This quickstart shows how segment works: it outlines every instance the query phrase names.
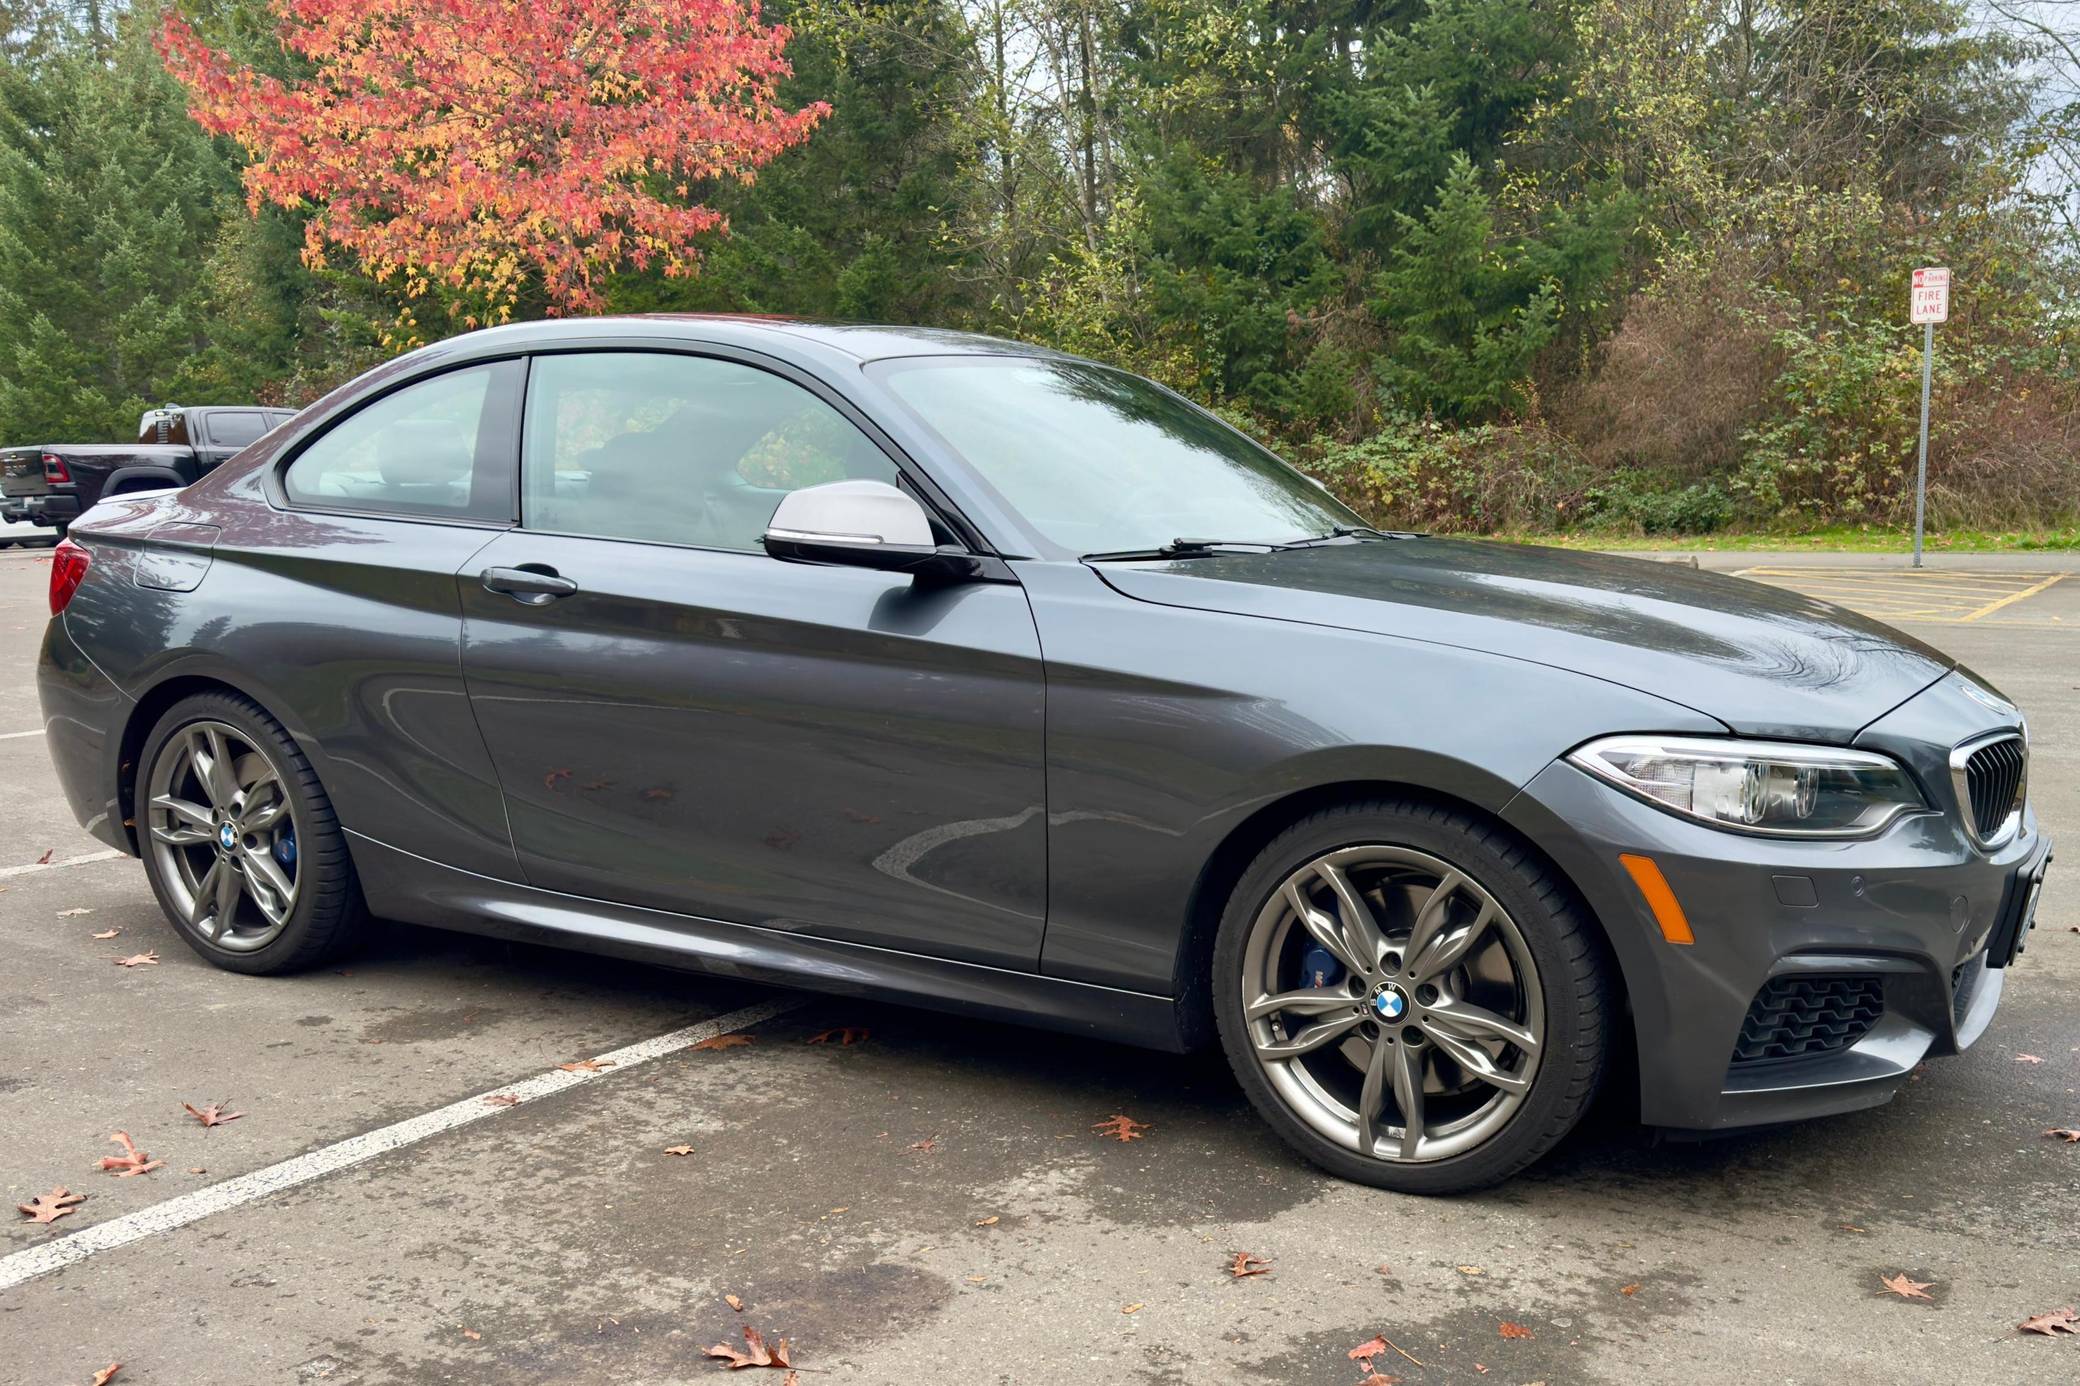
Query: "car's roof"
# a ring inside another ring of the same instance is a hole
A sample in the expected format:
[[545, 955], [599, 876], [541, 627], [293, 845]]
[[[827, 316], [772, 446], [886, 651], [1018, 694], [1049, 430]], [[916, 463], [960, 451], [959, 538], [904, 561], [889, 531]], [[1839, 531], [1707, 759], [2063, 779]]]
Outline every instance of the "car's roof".
[[550, 319], [503, 325], [449, 341], [458, 344], [467, 340], [511, 346], [533, 346], [619, 335], [723, 341], [752, 346], [761, 339], [771, 342], [814, 343], [862, 361], [917, 355], [976, 355], [1061, 356], [1052, 349], [974, 333], [919, 326], [863, 324], [795, 317], [731, 314], [644, 314]]

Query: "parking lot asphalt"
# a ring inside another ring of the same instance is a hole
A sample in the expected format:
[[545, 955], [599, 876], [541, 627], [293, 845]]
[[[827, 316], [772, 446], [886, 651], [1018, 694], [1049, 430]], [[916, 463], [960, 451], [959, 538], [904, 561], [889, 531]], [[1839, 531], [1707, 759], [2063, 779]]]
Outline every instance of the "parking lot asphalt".
[[[2080, 1147], [2041, 1134], [2080, 1123], [2080, 859], [2057, 868], [1993, 1029], [1968, 1056], [1933, 1062], [1890, 1105], [1852, 1116], [1700, 1144], [1656, 1144], [1614, 1092], [1557, 1153], [1501, 1189], [1446, 1201], [1407, 1198], [1336, 1182], [1296, 1160], [1253, 1117], [1217, 1055], [1177, 1057], [399, 926], [333, 969], [281, 980], [234, 977], [196, 959], [161, 919], [135, 860], [112, 856], [72, 824], [45, 757], [32, 679], [48, 556], [0, 555], [0, 1174], [11, 1206], [60, 1185], [89, 1197], [51, 1227], [14, 1219], [0, 1244], [0, 1382], [83, 1383], [112, 1361], [132, 1383], [662, 1383], [721, 1379], [709, 1345], [785, 1336], [804, 1382], [1358, 1382], [1352, 1348], [1384, 1335], [1373, 1369], [1401, 1382], [2069, 1382], [2080, 1378], [2080, 1339], [2020, 1335], [2022, 1318], [2080, 1301]], [[2080, 849], [2080, 573], [1966, 620], [1998, 596], [1899, 623], [1963, 659], [2019, 701], [2033, 720], [2035, 803], [2049, 830]], [[1878, 609], [1887, 599], [1826, 570], [1892, 566], [1748, 555], [1734, 565]], [[13, 1256], [114, 1227], [110, 1245], [10, 1285]], [[2038, 574], [1980, 586], [2008, 595], [2072, 563], [1946, 563], [1949, 573]], [[118, 1129], [164, 1165], [135, 1179], [96, 1170]], [[589, 1074], [557, 1068], [710, 1022]], [[244, 1116], [206, 1130], [181, 1109], [216, 1102]], [[1092, 1129], [1116, 1113], [1149, 1125], [1131, 1144]], [[1885, 1294], [1879, 1278], [1905, 1272], [1928, 1300]], [[1230, 1275], [1238, 1251], [1267, 1259], [1268, 1275]], [[768, 1002], [783, 1009], [738, 1032], [733, 1016]], [[714, 1030], [747, 1035], [749, 1043], [690, 1044]]]

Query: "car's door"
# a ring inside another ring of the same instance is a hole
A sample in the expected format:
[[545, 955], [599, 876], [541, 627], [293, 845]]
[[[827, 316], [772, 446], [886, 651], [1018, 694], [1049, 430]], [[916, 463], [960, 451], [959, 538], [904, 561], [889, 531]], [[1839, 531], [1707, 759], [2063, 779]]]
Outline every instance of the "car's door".
[[522, 525], [475, 554], [463, 582], [465, 680], [503, 783], [514, 842], [529, 882], [558, 892], [1006, 966], [1036, 966], [1044, 914], [1045, 850], [1042, 679], [1038, 640], [1023, 589], [1011, 582], [921, 583], [899, 574], [777, 561], [759, 543], [777, 500], [791, 488], [853, 476], [898, 481], [899, 468], [832, 396], [762, 366], [709, 354], [605, 351], [539, 355], [531, 364], [522, 448]]
[[462, 685], [458, 577], [468, 557], [513, 521], [522, 360], [462, 365], [374, 394], [284, 447], [264, 468], [230, 483], [244, 504], [217, 508], [204, 604], [184, 603], [141, 584], [128, 609], [142, 627], [125, 638], [165, 659], [195, 659], [184, 671], [206, 675], [220, 668], [252, 686], [322, 756], [321, 775], [343, 827], [414, 854], [483, 875], [512, 879], [517, 873], [496, 777]]

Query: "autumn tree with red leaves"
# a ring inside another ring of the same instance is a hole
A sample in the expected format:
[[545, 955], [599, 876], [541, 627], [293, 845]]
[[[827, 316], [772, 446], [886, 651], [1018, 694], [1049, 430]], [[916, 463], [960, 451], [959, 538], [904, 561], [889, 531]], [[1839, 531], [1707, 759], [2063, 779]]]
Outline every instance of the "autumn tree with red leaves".
[[761, 23], [755, 0], [271, 0], [280, 44], [306, 74], [289, 81], [245, 68], [209, 47], [178, 12], [169, 10], [158, 38], [167, 68], [189, 91], [193, 116], [206, 130], [233, 138], [249, 155], [243, 178], [250, 209], [271, 203], [308, 214], [304, 259], [323, 267], [333, 247], [349, 253], [365, 273], [413, 298], [432, 293], [470, 322], [506, 319], [526, 294], [554, 313], [598, 307], [597, 277], [623, 265], [687, 276], [697, 267], [699, 237], [722, 226], [722, 215], [697, 200], [702, 180], [753, 178], [757, 168], [804, 139], [829, 108], [820, 102], [787, 112], [776, 100], [789, 30]]

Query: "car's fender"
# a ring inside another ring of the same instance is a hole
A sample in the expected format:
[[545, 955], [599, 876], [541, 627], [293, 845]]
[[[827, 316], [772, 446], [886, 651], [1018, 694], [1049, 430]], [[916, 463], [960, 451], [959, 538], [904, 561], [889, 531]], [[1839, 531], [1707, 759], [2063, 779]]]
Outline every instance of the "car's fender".
[[1033, 602], [1047, 664], [1049, 920], [1041, 967], [1050, 974], [1145, 991], [1171, 992], [1205, 872], [1225, 855], [1253, 852], [1262, 842], [1244, 828], [1281, 805], [1315, 803], [1324, 788], [1413, 789], [1499, 815], [1518, 789], [1574, 745], [1597, 735], [1634, 728], [1723, 734], [1724, 725], [1676, 703], [1577, 672], [1459, 647], [1254, 616], [1157, 605], [1122, 596], [1078, 563], [1015, 564]]

